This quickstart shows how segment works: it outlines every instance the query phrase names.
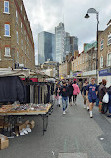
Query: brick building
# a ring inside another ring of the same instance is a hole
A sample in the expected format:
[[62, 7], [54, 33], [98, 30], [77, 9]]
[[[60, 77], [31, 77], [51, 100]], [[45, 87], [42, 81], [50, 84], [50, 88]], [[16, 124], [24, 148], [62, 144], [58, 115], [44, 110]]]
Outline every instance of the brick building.
[[110, 20], [107, 25], [107, 28], [103, 31], [99, 31], [98, 47], [98, 64], [99, 76], [99, 80], [98, 78], [99, 82], [103, 79], [103, 78], [107, 80], [108, 84], [107, 82], [107, 86], [110, 86], [111, 84], [111, 20]]
[[78, 53], [74, 58], [72, 62], [72, 71], [74, 72], [79, 71], [83, 71], [81, 72], [87, 71], [88, 67], [88, 54], [86, 53], [84, 53], [84, 51], [80, 54]]
[[95, 42], [88, 44], [84, 44], [84, 48], [83, 53], [82, 51], [79, 55], [79, 52], [75, 51], [77, 52], [74, 52], [74, 58], [72, 62], [72, 74], [73, 76], [76, 75], [82, 76], [88, 78], [92, 77], [96, 77], [96, 51], [97, 53], [96, 48], [96, 42]]
[[65, 61], [62, 62], [59, 66], [59, 77], [63, 77], [68, 78], [66, 77], [70, 75], [70, 73], [71, 69], [72, 70], [71, 64], [73, 57], [71, 53], [68, 55], [67, 54]]
[[15, 68], [15, 66], [18, 67], [23, 67], [33, 69], [35, 68], [35, 61], [34, 46], [33, 37], [30, 25], [30, 23], [27, 16], [24, 5], [22, 0], [5, 0], [7, 1], [2, 0], [1, 2], [0, 0], [0, 68], [4, 68], [11, 67]]

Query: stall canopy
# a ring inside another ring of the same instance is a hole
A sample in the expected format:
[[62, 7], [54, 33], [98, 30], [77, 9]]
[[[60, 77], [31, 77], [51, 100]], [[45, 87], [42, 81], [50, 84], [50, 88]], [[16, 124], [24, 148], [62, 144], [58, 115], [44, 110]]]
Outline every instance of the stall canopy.
[[29, 69], [18, 69], [4, 68], [0, 68], [0, 77], [11, 76], [17, 76], [24, 77], [22, 76], [27, 77], [31, 77], [34, 78], [32, 77], [41, 78], [49, 78], [49, 76], [42, 72], [38, 71], [33, 71]]
[[26, 69], [21, 70], [23, 69], [13, 69], [13, 70], [10, 68], [6, 69], [8, 68], [5, 69], [6, 68], [1, 69], [3, 68], [0, 68], [0, 77], [11, 76], [23, 76], [27, 77], [30, 76], [30, 70], [28, 69], [24, 70]]

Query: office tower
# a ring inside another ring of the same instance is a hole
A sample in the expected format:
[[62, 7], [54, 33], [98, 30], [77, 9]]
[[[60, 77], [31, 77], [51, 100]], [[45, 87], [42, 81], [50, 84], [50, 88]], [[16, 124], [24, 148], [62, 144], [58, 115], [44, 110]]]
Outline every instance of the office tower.
[[64, 52], [65, 46], [64, 48], [65, 44], [65, 31], [64, 24], [62, 23], [58, 23], [60, 24], [56, 27], [55, 28], [56, 43], [56, 62], [62, 63], [63, 59], [64, 61], [65, 55], [65, 50]]
[[39, 33], [38, 36], [38, 64], [43, 64], [45, 61], [50, 60], [48, 61], [53, 61], [55, 57], [55, 35], [51, 33], [43, 31], [44, 32]]

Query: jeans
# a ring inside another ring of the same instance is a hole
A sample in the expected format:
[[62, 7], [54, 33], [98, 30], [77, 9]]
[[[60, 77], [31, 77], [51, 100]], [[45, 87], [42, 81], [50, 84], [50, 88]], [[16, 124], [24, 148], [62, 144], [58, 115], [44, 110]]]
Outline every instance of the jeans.
[[111, 115], [111, 99], [108, 104], [109, 112]]
[[73, 95], [73, 102], [75, 103], [77, 99], [77, 95]]
[[97, 98], [96, 101], [96, 106], [99, 106], [99, 98]]
[[65, 111], [67, 109], [68, 105], [68, 97], [62, 97], [62, 103], [63, 111]]

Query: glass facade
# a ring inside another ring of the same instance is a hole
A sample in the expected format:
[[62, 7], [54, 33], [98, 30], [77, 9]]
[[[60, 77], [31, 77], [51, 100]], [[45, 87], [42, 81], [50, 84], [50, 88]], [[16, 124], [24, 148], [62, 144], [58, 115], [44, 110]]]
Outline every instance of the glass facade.
[[56, 62], [62, 63], [63, 59], [64, 60], [65, 53], [64, 49], [65, 49], [64, 45], [65, 47], [65, 33], [64, 24], [63, 23], [59, 23], [59, 27], [58, 25], [55, 29], [56, 41]]
[[44, 32], [39, 33], [38, 38], [38, 45], [39, 43], [38, 52], [38, 64], [41, 64], [48, 60], [53, 61], [53, 60], [55, 57], [55, 35], [51, 33], [43, 31]]
[[75, 53], [73, 52], [78, 50], [78, 38], [74, 36], [70, 36], [70, 34], [66, 32], [65, 37], [65, 55], [69, 55], [67, 54], [72, 53], [73, 56], [73, 54]]

